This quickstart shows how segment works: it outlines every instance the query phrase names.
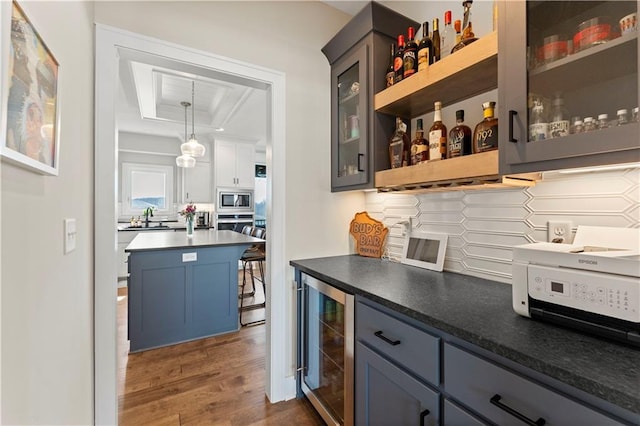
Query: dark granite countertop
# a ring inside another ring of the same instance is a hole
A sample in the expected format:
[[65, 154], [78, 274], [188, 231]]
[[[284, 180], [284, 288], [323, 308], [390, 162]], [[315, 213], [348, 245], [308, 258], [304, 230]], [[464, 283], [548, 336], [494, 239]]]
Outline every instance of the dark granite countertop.
[[426, 324], [564, 383], [635, 413], [640, 413], [640, 351], [626, 346], [520, 316], [513, 311], [511, 301], [511, 285], [454, 273], [441, 273], [383, 260], [351, 255], [290, 261], [291, 265], [346, 292], [363, 296]]
[[143, 232], [138, 234], [125, 249], [125, 252], [151, 251], [187, 248], [200, 248], [235, 245], [249, 245], [257, 243], [264, 242], [264, 240], [236, 232], [227, 230], [219, 231], [210, 230], [206, 231], [194, 232], [193, 237], [189, 238], [186, 236], [186, 232]]

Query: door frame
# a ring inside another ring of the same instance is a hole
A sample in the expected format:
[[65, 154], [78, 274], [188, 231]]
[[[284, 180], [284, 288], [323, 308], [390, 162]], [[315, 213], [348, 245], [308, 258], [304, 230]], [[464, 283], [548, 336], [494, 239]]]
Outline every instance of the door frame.
[[118, 87], [118, 58], [120, 49], [130, 49], [161, 56], [230, 75], [255, 85], [262, 85], [267, 91], [267, 120], [266, 163], [269, 170], [267, 181], [267, 221], [270, 235], [279, 237], [267, 239], [267, 260], [266, 277], [268, 284], [266, 298], [266, 393], [271, 403], [295, 397], [295, 378], [288, 365], [289, 355], [286, 349], [293, 339], [286, 323], [287, 312], [292, 308], [286, 303], [287, 274], [286, 253], [285, 203], [286, 143], [285, 73], [281, 72], [105, 25], [96, 24], [95, 81], [94, 238], [94, 424], [118, 424], [116, 331], [117, 309], [117, 243], [116, 230], [118, 214], [117, 202], [118, 184], [117, 172], [118, 146], [115, 110]]

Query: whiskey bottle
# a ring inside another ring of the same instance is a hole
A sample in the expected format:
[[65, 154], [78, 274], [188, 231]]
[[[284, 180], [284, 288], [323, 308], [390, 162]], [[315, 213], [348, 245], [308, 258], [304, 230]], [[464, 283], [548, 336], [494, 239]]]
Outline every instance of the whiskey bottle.
[[414, 28], [409, 26], [408, 31], [408, 40], [405, 46], [403, 53], [403, 69], [404, 67], [403, 80], [411, 76], [418, 71], [418, 65], [417, 54], [418, 46], [414, 39]]
[[406, 133], [407, 126], [401, 119], [400, 117], [396, 117], [396, 129], [390, 143], [389, 150], [391, 169], [406, 166], [409, 164], [409, 155], [411, 143]]
[[462, 39], [461, 26], [461, 20], [457, 20], [454, 22], [455, 36], [455, 41], [454, 46], [458, 44], [461, 40]]
[[482, 104], [484, 120], [476, 125], [473, 135], [473, 154], [498, 149], [498, 119], [494, 117], [495, 102], [486, 102]]
[[432, 42], [429, 36], [429, 23], [427, 22], [422, 23], [423, 36], [418, 47], [418, 72], [427, 70], [432, 60], [431, 56], [433, 48]]
[[548, 122], [542, 101], [535, 99], [534, 104], [532, 110], [531, 118], [531, 122], [529, 126], [529, 141], [539, 141], [548, 139]]
[[434, 103], [435, 108], [434, 117], [434, 122], [429, 131], [429, 160], [438, 160], [446, 158], [447, 148], [447, 127], [442, 123], [441, 112], [442, 104], [439, 100]]
[[395, 44], [393, 43], [391, 44], [390, 53], [390, 61], [386, 74], [386, 87], [389, 87], [394, 84], [395, 76], [394, 64], [395, 56]]
[[466, 0], [462, 2], [464, 9], [462, 32], [462, 36], [460, 42], [456, 44], [453, 48], [451, 53], [461, 49], [467, 45], [477, 40], [473, 32], [471, 18], [471, 6], [473, 2], [472, 0]]
[[423, 163], [428, 161], [429, 149], [428, 141], [424, 138], [423, 121], [422, 119], [417, 119], [417, 127], [416, 131], [415, 138], [412, 142], [411, 147], [411, 165], [415, 165]]
[[398, 35], [397, 45], [397, 49], [394, 58], [394, 70], [395, 74], [394, 79], [394, 84], [399, 82], [403, 79], [404, 69], [403, 63], [404, 43], [404, 35], [400, 34], [402, 35]]
[[450, 132], [447, 147], [447, 158], [452, 158], [470, 154], [472, 153], [472, 132], [470, 128], [464, 124], [464, 110], [456, 110], [456, 125]]

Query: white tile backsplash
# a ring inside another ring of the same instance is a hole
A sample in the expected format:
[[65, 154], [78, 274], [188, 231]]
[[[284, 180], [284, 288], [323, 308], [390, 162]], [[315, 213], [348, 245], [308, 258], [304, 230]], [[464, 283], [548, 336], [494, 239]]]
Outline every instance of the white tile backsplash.
[[424, 194], [389, 194], [368, 192], [365, 196], [367, 210], [371, 216], [384, 222], [390, 229], [386, 250], [392, 259], [399, 260], [404, 243], [403, 226], [396, 224], [410, 216], [413, 220], [414, 229], [448, 233], [449, 237], [444, 268], [449, 271], [510, 283], [512, 251], [514, 245], [547, 240], [547, 221], [552, 220], [571, 220], [575, 229], [579, 225], [640, 228], [640, 169], [629, 170], [575, 174], [545, 173], [544, 180], [529, 188], [496, 190], [462, 191]]

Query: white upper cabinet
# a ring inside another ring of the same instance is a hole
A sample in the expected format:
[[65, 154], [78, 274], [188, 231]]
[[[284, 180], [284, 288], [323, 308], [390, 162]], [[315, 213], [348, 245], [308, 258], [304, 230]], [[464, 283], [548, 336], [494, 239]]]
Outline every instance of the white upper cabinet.
[[255, 182], [255, 144], [251, 143], [242, 143], [217, 140], [215, 143], [214, 161], [215, 175], [215, 186], [220, 187], [243, 188], [254, 188]]
[[197, 161], [195, 167], [182, 169], [184, 170], [184, 181], [183, 202], [189, 202], [212, 203], [213, 201], [212, 181], [211, 168], [211, 163], [201, 162]]

